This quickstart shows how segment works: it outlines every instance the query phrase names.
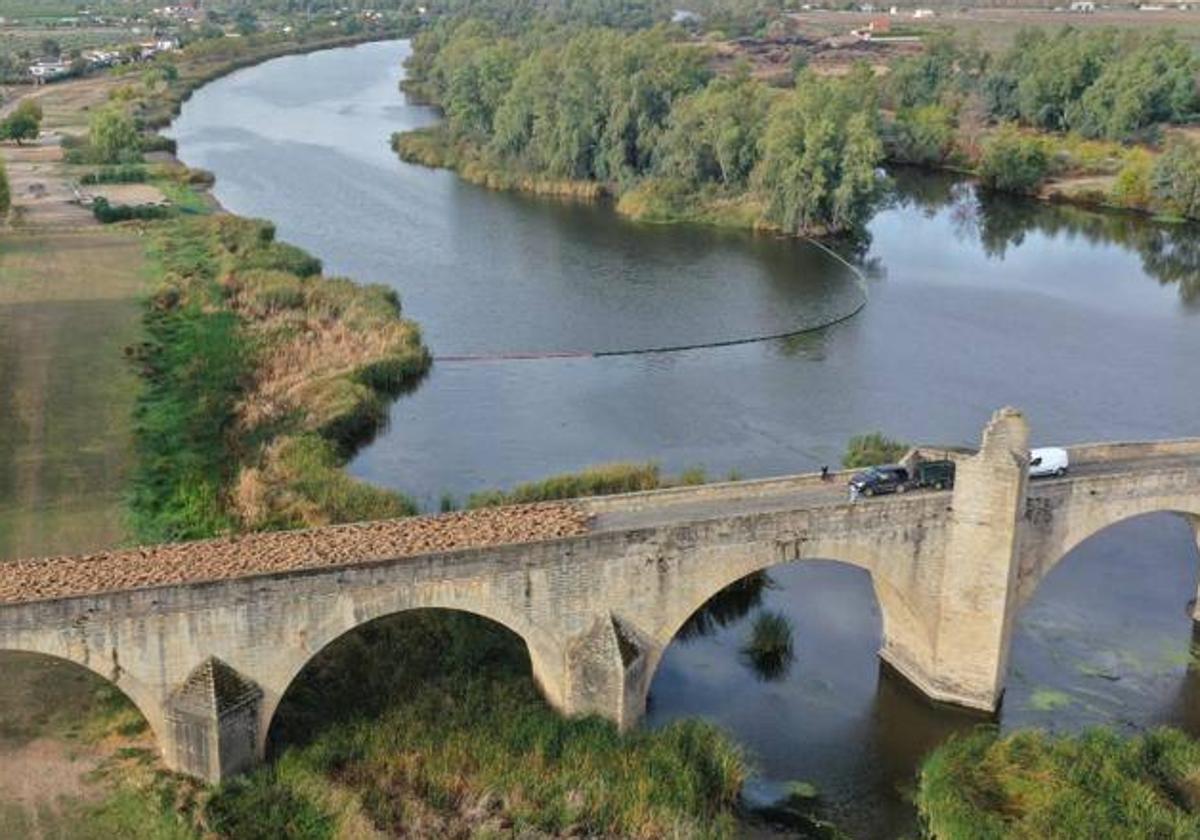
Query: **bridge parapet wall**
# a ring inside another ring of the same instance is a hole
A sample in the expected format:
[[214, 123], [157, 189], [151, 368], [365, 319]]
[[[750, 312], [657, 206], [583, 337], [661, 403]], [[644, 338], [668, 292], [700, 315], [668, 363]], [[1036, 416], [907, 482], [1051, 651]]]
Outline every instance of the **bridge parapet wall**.
[[1128, 461], [1178, 457], [1200, 457], [1200, 438], [1185, 438], [1181, 439], [1144, 442], [1111, 442], [1084, 444], [1067, 447], [1072, 466], [1100, 463], [1106, 461]]
[[[722, 482], [691, 486], [683, 486], [609, 496], [594, 497], [576, 500], [585, 510], [594, 515], [662, 509], [677, 504], [692, 504], [703, 501], [744, 500], [748, 498], [766, 498], [774, 496], [784, 496], [800, 491], [828, 487], [828, 482], [822, 480], [819, 474], [813, 473], [731, 482]], [[841, 471], [830, 475], [832, 480], [846, 483], [853, 471]]]

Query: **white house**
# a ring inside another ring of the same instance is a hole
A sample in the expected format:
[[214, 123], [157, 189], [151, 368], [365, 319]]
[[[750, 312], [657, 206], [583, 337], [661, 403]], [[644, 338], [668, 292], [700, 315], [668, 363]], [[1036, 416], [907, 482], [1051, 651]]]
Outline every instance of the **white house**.
[[29, 66], [28, 70], [30, 75], [36, 83], [43, 83], [64, 77], [69, 74], [71, 66], [69, 62], [58, 60], [41, 60]]

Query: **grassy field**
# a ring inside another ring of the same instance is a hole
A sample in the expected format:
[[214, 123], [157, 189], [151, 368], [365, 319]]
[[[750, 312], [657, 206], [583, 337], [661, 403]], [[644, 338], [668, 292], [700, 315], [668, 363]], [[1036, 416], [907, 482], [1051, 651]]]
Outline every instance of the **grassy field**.
[[0, 234], [0, 558], [89, 550], [113, 545], [123, 541], [123, 494], [132, 452], [131, 426], [137, 380], [122, 350], [139, 338], [139, 294], [143, 287], [143, 243], [133, 234], [99, 229], [80, 233]]

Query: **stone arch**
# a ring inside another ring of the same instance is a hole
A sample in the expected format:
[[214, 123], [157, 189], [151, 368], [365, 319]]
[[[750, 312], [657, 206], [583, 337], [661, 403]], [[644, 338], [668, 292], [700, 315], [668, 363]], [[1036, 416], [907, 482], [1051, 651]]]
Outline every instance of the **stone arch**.
[[1145, 499], [1126, 501], [1118, 506], [1102, 505], [1090, 506], [1066, 515], [1064, 524], [1050, 540], [1036, 540], [1036, 547], [1023, 559], [1016, 606], [1018, 611], [1031, 601], [1043, 581], [1065, 558], [1086, 541], [1121, 523], [1152, 514], [1171, 514], [1182, 518], [1191, 525], [1198, 547], [1200, 547], [1200, 500], [1179, 500]]
[[162, 698], [126, 672], [117, 668], [114, 676], [114, 668], [110, 666], [106, 672], [90, 661], [68, 655], [60, 652], [28, 647], [0, 646], [0, 654], [14, 653], [38, 656], [66, 663], [94, 674], [119, 691], [126, 699], [130, 701], [146, 721], [160, 751], [164, 751], [165, 718]]
[[705, 586], [688, 593], [686, 598], [672, 599], [672, 607], [665, 612], [655, 635], [657, 643], [647, 654], [647, 676], [644, 682], [641, 704], [642, 708], [660, 662], [668, 647], [688, 620], [710, 599], [728, 586], [754, 573], [767, 571], [780, 566], [813, 561], [831, 562], [863, 570], [868, 574], [879, 610], [881, 626], [880, 657], [906, 675], [909, 671], [907, 665], [910, 660], [918, 660], [924, 665], [932, 656], [932, 630], [899, 588], [891, 583], [879, 570], [873, 558], [851, 548], [835, 552], [806, 551], [803, 556], [787, 558], [773, 552], [769, 557], [748, 558], [744, 563], [723, 564], [718, 575], [705, 577]]
[[355, 612], [351, 620], [334, 625], [317, 637], [308, 639], [304, 648], [289, 652], [281, 670], [277, 670], [264, 690], [258, 732], [257, 755], [265, 758], [268, 737], [283, 697], [312, 661], [336, 642], [376, 621], [415, 611], [458, 612], [487, 620], [506, 629], [523, 642], [529, 658], [534, 681], [549, 704], [556, 709], [562, 709], [565, 703], [564, 654], [560, 642], [537, 626], [510, 611], [477, 604], [447, 603], [415, 603], [395, 608]]

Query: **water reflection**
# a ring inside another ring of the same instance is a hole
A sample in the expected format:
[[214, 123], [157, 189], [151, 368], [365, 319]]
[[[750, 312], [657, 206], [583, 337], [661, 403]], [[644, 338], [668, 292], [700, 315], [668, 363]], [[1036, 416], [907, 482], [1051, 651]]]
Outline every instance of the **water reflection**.
[[988, 257], [1002, 261], [1010, 251], [1024, 245], [1029, 234], [1035, 232], [1053, 238], [1078, 238], [1091, 245], [1118, 245], [1139, 255], [1143, 271], [1164, 286], [1176, 286], [1181, 301], [1190, 310], [1200, 309], [1200, 232], [1194, 224], [1154, 223], [1131, 213], [1099, 212], [1078, 207], [1043, 203], [982, 191], [955, 176], [931, 174], [900, 168], [894, 176], [893, 206], [917, 211], [929, 218], [948, 209], [958, 241], [978, 242]]
[[775, 586], [767, 571], [760, 571], [747, 576], [727, 586], [711, 598], [694, 613], [676, 634], [676, 641], [686, 642], [704, 636], [711, 636], [718, 630], [738, 621], [761, 605], [764, 593]]
[[742, 658], [761, 682], [775, 682], [786, 678], [795, 659], [792, 624], [785, 614], [775, 612], [761, 612], [754, 620], [750, 636], [741, 649]]

